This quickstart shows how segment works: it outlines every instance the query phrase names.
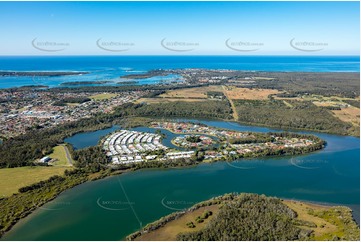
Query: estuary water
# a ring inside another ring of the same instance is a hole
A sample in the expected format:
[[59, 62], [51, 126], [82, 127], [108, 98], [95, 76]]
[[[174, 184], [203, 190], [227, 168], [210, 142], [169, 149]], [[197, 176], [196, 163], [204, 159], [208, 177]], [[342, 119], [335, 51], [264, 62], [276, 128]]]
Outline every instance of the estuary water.
[[[0, 88], [5, 88], [34, 85], [43, 85], [51, 87], [65, 86], [61, 83], [71, 82], [110, 81], [101, 85], [119, 85], [116, 83], [123, 80], [119, 77], [126, 75], [143, 73], [149, 70], [158, 69], [206, 68], [209, 69], [224, 69], [254, 71], [285, 71], [290, 72], [294, 71], [309, 72], [360, 72], [360, 56], [26, 56], [0, 56], [0, 71], [85, 71], [89, 74], [70, 76], [46, 77], [4, 77], [0, 76]], [[137, 80], [139, 85], [181, 81], [181, 77], [176, 75], [170, 75], [165, 77], [155, 77]]]
[[[303, 156], [264, 158], [237, 161], [229, 163], [221, 162], [206, 164], [185, 168], [163, 169], [150, 169], [142, 170], [83, 184], [64, 192], [55, 200], [36, 210], [33, 214], [22, 220], [9, 232], [2, 238], [6, 240], [119, 240], [149, 223], [175, 211], [191, 206], [196, 203], [225, 193], [236, 192], [249, 192], [289, 199], [294, 199], [334, 205], [345, 205], [353, 208], [355, 218], [359, 221], [360, 197], [360, 139], [355, 137], [333, 135], [318, 133], [313, 133], [327, 141], [327, 146], [323, 150]], [[211, 126], [226, 128], [242, 131], [246, 130], [259, 132], [280, 131], [261, 127], [245, 126], [230, 122], [210, 121], [199, 121]]]

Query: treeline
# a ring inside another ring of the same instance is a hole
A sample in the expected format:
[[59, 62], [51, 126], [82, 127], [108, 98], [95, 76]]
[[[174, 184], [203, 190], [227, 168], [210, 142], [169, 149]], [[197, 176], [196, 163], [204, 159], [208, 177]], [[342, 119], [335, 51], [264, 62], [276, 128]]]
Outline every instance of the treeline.
[[280, 94], [275, 94], [275, 96], [285, 98], [293, 98], [298, 97], [298, 95], [294, 93], [278, 93]]
[[198, 118], [223, 119], [232, 119], [232, 110], [228, 100], [219, 101], [213, 100], [207, 100], [209, 101], [191, 102], [184, 102], [180, 101], [172, 102], [168, 102], [152, 104], [143, 104], [136, 106], [133, 114], [137, 116], [152, 117], [162, 117], [167, 118], [171, 117]]
[[83, 103], [91, 101], [91, 99], [87, 97], [68, 97], [70, 98], [65, 98], [61, 100], [55, 101], [53, 104], [53, 105], [58, 106], [64, 106], [68, 103]]
[[187, 88], [196, 87], [207, 86], [207, 84], [197, 84], [189, 85], [181, 84], [173, 85], [175, 84], [171, 84], [153, 85], [147, 84], [145, 85], [130, 85], [108, 86], [91, 86], [69, 87], [61, 87], [51, 88], [43, 90], [36, 90], [40, 92], [43, 91], [59, 93], [66, 93], [70, 92], [74, 93], [91, 92], [117, 92], [140, 91], [160, 91], [173, 90]]
[[73, 82], [64, 82], [59, 85], [64, 86], [71, 86], [84, 85], [101, 84], [111, 83], [111, 81], [75, 81]]
[[211, 91], [209, 91], [206, 93], [208, 98], [219, 99], [226, 99], [226, 97], [223, 92]]
[[243, 138], [232, 138], [228, 140], [229, 143], [234, 144], [239, 144], [258, 143], [275, 142], [275, 137], [279, 137], [291, 139], [294, 138], [311, 140], [317, 143], [319, 142], [324, 143], [324, 141], [318, 137], [314, 135], [307, 134], [303, 134], [288, 132], [278, 132], [258, 133], [253, 132], [248, 134], [252, 135], [249, 137], [250, 136]]
[[345, 135], [350, 134], [352, 125], [342, 121], [333, 116], [327, 109], [315, 105], [310, 102], [303, 102], [287, 100], [287, 101], [292, 107], [287, 106], [280, 100], [234, 100], [234, 104], [236, 105], [237, 112], [240, 114], [238, 120], [241, 122], [251, 124], [265, 125], [280, 128], [290, 128], [314, 130], [318, 131], [327, 132]]
[[54, 176], [45, 181], [33, 184], [24, 188], [20, 188], [18, 193], [8, 197], [0, 199], [0, 206], [1, 210], [0, 217], [0, 237], [21, 219], [29, 215], [33, 211], [41, 206], [57, 197], [61, 192], [80, 184], [88, 180], [88, 174], [81, 170], [77, 169], [75, 170], [66, 170], [65, 176]]
[[360, 96], [360, 73], [334, 73], [336, 72], [328, 73], [302, 72], [257, 72], [253, 73], [246, 73], [243, 75], [254, 76], [265, 76], [275, 79], [265, 81], [259, 80], [255, 80], [253, 87], [258, 88], [274, 89], [286, 91], [296, 95], [313, 94], [327, 96], [337, 96], [353, 98]]
[[40, 181], [40, 182], [27, 186], [23, 187], [22, 186], [19, 190], [20, 193], [24, 193], [25, 192], [34, 190], [45, 187], [49, 187], [54, 183], [59, 183], [65, 180], [65, 178], [57, 175], [55, 175], [44, 181]]
[[101, 146], [96, 146], [92, 147], [89, 147], [84, 149], [76, 150], [71, 150], [71, 154], [73, 159], [75, 160], [74, 166], [78, 168], [84, 169], [89, 172], [95, 173], [101, 170], [107, 169], [106, 165], [110, 162], [109, 161], [104, 151]]
[[360, 108], [360, 101], [358, 100], [341, 100], [344, 102], [350, 105], [355, 107]]
[[245, 144], [256, 143], [260, 143], [273, 142], [275, 138], [268, 134], [258, 133], [252, 133], [252, 135], [244, 138], [232, 138], [227, 141], [231, 144]]
[[90, 72], [76, 71], [65, 72], [57, 71], [38, 71], [40, 72], [32, 71], [1, 71], [0, 74], [0, 76], [33, 76], [31, 77], [40, 76], [61, 76], [76, 75], [87, 74]]
[[63, 142], [64, 139], [80, 132], [91, 131], [111, 127], [112, 123], [121, 120], [125, 112], [118, 110], [117, 112], [110, 114], [99, 114], [91, 118], [86, 118], [73, 122], [59, 125], [53, 128], [37, 130], [30, 130], [25, 134], [5, 140], [0, 147], [0, 168], [9, 167], [14, 167], [32, 165], [34, 161], [52, 152], [52, 148], [58, 144]]
[[341, 107], [337, 106], [324, 106], [325, 109], [332, 110], [341, 110]]
[[157, 90], [159, 91], [154, 91], [149, 93], [149, 94], [144, 95], [143, 98], [153, 98], [165, 93], [165, 91], [163, 90]]
[[158, 76], [166, 76], [172, 73], [171, 71], [167, 70], [160, 69], [156, 69], [154, 70], [150, 70], [145, 73], [137, 74], [130, 74], [122, 76], [120, 76], [120, 78], [127, 79], [144, 79], [153, 77]]
[[206, 227], [196, 232], [182, 233], [177, 236], [177, 240], [188, 241], [266, 241], [305, 240], [310, 237], [311, 230], [302, 229], [294, 225], [293, 222], [297, 215], [295, 212], [285, 205], [279, 199], [253, 194], [242, 194], [238, 196], [233, 196], [221, 206], [219, 213], [208, 223]]

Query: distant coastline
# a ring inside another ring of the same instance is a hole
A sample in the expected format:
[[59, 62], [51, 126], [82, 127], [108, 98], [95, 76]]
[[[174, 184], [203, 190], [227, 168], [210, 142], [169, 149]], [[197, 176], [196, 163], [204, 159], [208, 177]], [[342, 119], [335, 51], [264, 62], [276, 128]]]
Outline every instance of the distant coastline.
[[41, 76], [45, 77], [60, 76], [79, 75], [87, 74], [90, 72], [69, 71], [71, 72], [55, 71], [0, 71], [0, 76], [8, 77], [17, 76]]
[[96, 84], [101, 84], [112, 83], [109, 81], [78, 81], [76, 82], [64, 82], [59, 85], [64, 86], [77, 86]]

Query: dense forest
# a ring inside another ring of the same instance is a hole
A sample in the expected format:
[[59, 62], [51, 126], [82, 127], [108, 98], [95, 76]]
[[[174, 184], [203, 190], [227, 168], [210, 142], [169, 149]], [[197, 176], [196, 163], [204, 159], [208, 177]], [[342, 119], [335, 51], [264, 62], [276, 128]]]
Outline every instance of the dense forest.
[[296, 218], [297, 214], [285, 205], [279, 199], [253, 194], [242, 194], [238, 196], [234, 196], [222, 206], [217, 216], [210, 221], [205, 228], [197, 232], [186, 233], [178, 235], [178, 240], [189, 241], [232, 241], [236, 240], [241, 241], [274, 240], [272, 241], [300, 240], [304, 240], [308, 238], [311, 232], [310, 230], [301, 229], [293, 224], [293, 220]]
[[310, 102], [287, 101], [292, 107], [287, 106], [283, 101], [279, 100], [234, 100], [234, 103], [239, 116], [238, 121], [245, 123], [264, 125], [280, 128], [289, 128], [306, 129], [339, 134], [347, 135], [352, 127], [352, 125], [341, 121], [332, 115], [326, 108], [318, 107]]
[[360, 96], [360, 73], [326, 73], [304, 72], [254, 72], [247, 75], [269, 77], [275, 79], [266, 81], [256, 80], [255, 88], [277, 89], [297, 94], [313, 94], [327, 96], [337, 96], [353, 98]]
[[183, 102], [179, 101], [175, 102], [168, 102], [152, 104], [145, 104], [135, 107], [134, 115], [148, 117], [162, 117], [166, 118], [170, 117], [199, 118], [227, 119], [232, 119], [232, 110], [230, 105], [228, 101], [208, 100], [209, 101], [189, 102]]
[[[351, 209], [339, 206], [335, 207], [315, 207], [309, 208], [307, 204], [300, 204], [300, 208], [304, 206], [306, 210], [305, 214], [299, 214], [293, 210], [282, 200], [277, 198], [254, 194], [243, 193], [239, 194], [235, 193], [220, 196], [198, 203], [187, 209], [170, 214], [158, 220], [147, 225], [140, 230], [133, 233], [126, 237], [127, 240], [143, 240], [144, 238], [151, 238], [156, 240], [171, 232], [171, 237], [176, 236], [174, 239], [186, 241], [280, 241], [303, 240], [347, 240], [358, 241], [360, 231], [358, 226], [352, 217]], [[195, 230], [184, 229], [178, 222], [171, 224], [169, 223], [176, 220], [181, 221], [184, 216], [188, 217], [186, 221], [183, 219], [184, 225]], [[204, 211], [201, 216], [196, 217], [188, 216], [196, 213], [201, 207]], [[331, 223], [333, 227], [331, 229], [325, 227], [326, 223]], [[199, 223], [206, 223], [205, 226], [197, 229]]]

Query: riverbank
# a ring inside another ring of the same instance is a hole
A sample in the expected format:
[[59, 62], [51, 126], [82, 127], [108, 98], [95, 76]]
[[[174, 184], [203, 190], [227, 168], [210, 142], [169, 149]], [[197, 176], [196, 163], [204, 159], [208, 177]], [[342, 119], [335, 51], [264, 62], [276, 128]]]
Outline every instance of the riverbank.
[[[351, 214], [351, 209], [340, 206], [321, 206], [321, 205], [288, 200], [283, 200], [251, 194], [243, 194], [239, 195], [231, 194], [227, 194], [197, 204], [183, 211], [173, 213], [147, 225], [139, 231], [127, 236], [127, 240], [153, 241], [154, 240], [170, 241], [179, 240], [222, 240], [226, 239], [231, 240], [263, 240], [267, 238], [271, 240], [332, 240], [336, 239], [345, 240], [358, 240], [360, 231]], [[287, 220], [290, 226], [284, 225], [287, 230], [280, 230], [280, 234], [274, 231], [281, 228], [282, 220]], [[232, 222], [228, 221], [225, 230], [219, 231], [223, 226], [225, 218], [234, 221]], [[273, 211], [278, 216], [268, 217]], [[261, 224], [250, 223], [255, 220], [260, 221]], [[251, 212], [255, 210], [263, 211], [255, 214]], [[237, 226], [238, 222], [242, 224], [242, 227]], [[264, 205], [269, 206], [264, 210]], [[276, 223], [278, 227], [273, 227]], [[242, 230], [241, 233], [236, 230]]]
[[[206, 167], [224, 167], [220, 170], [224, 170], [226, 168], [230, 173], [226, 176], [224, 177], [225, 181], [228, 181], [233, 175], [234, 171], [240, 171], [242, 172], [242, 176], [246, 179], [254, 179], [255, 176], [259, 176], [257, 175], [260, 171], [263, 175], [263, 177], [267, 177], [273, 174], [273, 173], [277, 174], [279, 174], [272, 178], [268, 178], [267, 180], [270, 179], [274, 182], [277, 182], [280, 178], [285, 179], [290, 179], [294, 182], [295, 177], [294, 177], [296, 174], [296, 178], [298, 173], [303, 176], [306, 175], [310, 176], [311, 181], [313, 181], [313, 175], [311, 174], [319, 174], [315, 176], [318, 178], [315, 181], [317, 180], [316, 186], [313, 188], [317, 190], [323, 190], [317, 185], [321, 184], [323, 184], [319, 182], [322, 181], [323, 174], [316, 171], [322, 171], [320, 170], [328, 171], [327, 167], [327, 163], [320, 163], [316, 161], [318, 156], [331, 151], [334, 150], [336, 144], [336, 147], [338, 147], [337, 150], [340, 150], [340, 147], [351, 149], [355, 146], [351, 144], [350, 145], [348, 140], [354, 140], [354, 138], [350, 137], [330, 136], [326, 135], [322, 135], [329, 143], [330, 141], [330, 145], [327, 146], [325, 151], [321, 151], [316, 153], [312, 155], [296, 157], [296, 158], [295, 162], [299, 163], [297, 162], [303, 161], [303, 166], [308, 167], [309, 165], [311, 170], [294, 170], [300, 168], [295, 167], [290, 164], [286, 165], [292, 170], [284, 170], [284, 168], [280, 167], [277, 164], [279, 160], [286, 160], [286, 161], [290, 158], [284, 157], [275, 157], [272, 159], [268, 159], [267, 157], [267, 161], [265, 164], [264, 162], [260, 163], [261, 162], [257, 159], [249, 160], [246, 159], [242, 161], [232, 163], [232, 165], [236, 167], [230, 167], [228, 162], [219, 162], [211, 164], [204, 166], [205, 164], [195, 166], [195, 167], [191, 168], [187, 168], [171, 169], [166, 169], [162, 171], [168, 174], [172, 174], [174, 172], [182, 172], [183, 176], [176, 180], [172, 182], [164, 182], [167, 184], [178, 184], [178, 182], [185, 179], [184, 176], [185, 175], [189, 172], [187, 171], [197, 170], [201, 169], [202, 170]], [[151, 173], [154, 173], [155, 176], [158, 176], [159, 174], [158, 170], [150, 169], [143, 169], [140, 171], [136, 172], [132, 172], [125, 176], [121, 176], [121, 178], [117, 176], [110, 179], [105, 179], [107, 180], [102, 179], [95, 183], [89, 183], [85, 186], [93, 186], [99, 182], [103, 183], [104, 182], [108, 182], [116, 178], [116, 180], [120, 179], [122, 180], [130, 175], [133, 177], [133, 173], [137, 178], [138, 181], [140, 178], [140, 182], [143, 183], [142, 178], [137, 175], [141, 173], [144, 174], [149, 174], [144, 176], [148, 177], [147, 176]], [[224, 126], [221, 128], [226, 128], [250, 130], [256, 131], [267, 132], [273, 131], [274, 133], [274, 130], [269, 130], [265, 128], [250, 127], [246, 127], [238, 126], [240, 127], [233, 126], [236, 124], [230, 124], [225, 122], [221, 122], [211, 121], [207, 125], [214, 126]], [[304, 200], [319, 200], [319, 198], [315, 198], [315, 196], [305, 197], [299, 197], [299, 192], [303, 193], [301, 189], [298, 193], [293, 193], [289, 195], [286, 195], [278, 194], [279, 197], [295, 197], [300, 198]], [[285, 188], [279, 190], [281, 185], [281, 187], [285, 185], [283, 180], [281, 183], [274, 187], [277, 187], [277, 190], [272, 191], [272, 184], [268, 187], [267, 191], [272, 193], [273, 194], [277, 195], [278, 192], [284, 190]], [[225, 188], [222, 189], [237, 189], [236, 187], [232, 188], [234, 183], [234, 185], [239, 183], [235, 183], [236, 179], [230, 183], [228, 182], [222, 185], [218, 184], [219, 185]], [[345, 173], [345, 171], [347, 175], [347, 171], [337, 165], [331, 163], [334, 168], [332, 169], [336, 169], [338, 173], [340, 172]], [[342, 186], [339, 184], [343, 184], [346, 181], [343, 176], [343, 181], [340, 182], [338, 178], [334, 176], [333, 180], [338, 183], [337, 187]], [[75, 191], [75, 193], [79, 193], [78, 188], [76, 188], [66, 191], [66, 194], [71, 193], [72, 195]], [[320, 200], [325, 202], [329, 201], [334, 203], [338, 200], [333, 200], [333, 199], [329, 197]], [[209, 168], [206, 168], [205, 171], [196, 172], [199, 174], [203, 174], [202, 177], [210, 171]], [[301, 182], [300, 184], [294, 184], [285, 190], [287, 190], [296, 187], [303, 186]], [[347, 158], [347, 155], [341, 155], [342, 159], [346, 159], [351, 161], [354, 159], [352, 158]], [[250, 191], [259, 192], [263, 192], [265, 191], [260, 191], [255, 188], [250, 188], [249, 187]], [[192, 183], [191, 181], [193, 187], [198, 187], [197, 182], [195, 179]], [[342, 200], [340, 196], [340, 200], [339, 204], [351, 203], [352, 202], [347, 202], [343, 201]], [[307, 157], [310, 157], [311, 161], [310, 165], [308, 163], [304, 163], [307, 161]], [[213, 170], [211, 174], [214, 172], [218, 172], [220, 168], [213, 169], [213, 168], [210, 170]], [[263, 170], [265, 170], [261, 167], [263, 166], [265, 165], [267, 166], [265, 172], [267, 173], [263, 174]], [[250, 170], [243, 170], [245, 169], [241, 168], [245, 166], [249, 166]], [[288, 174], [293, 174], [291, 179], [290, 177], [286, 178], [284, 176]], [[304, 189], [311, 189], [310, 185], [306, 185]], [[137, 188], [130, 189], [135, 191], [141, 189], [141, 187]], [[275, 168], [278, 167], [276, 170], [272, 170], [273, 165], [274, 162]], [[331, 186], [332, 188], [332, 182], [328, 183], [327, 187]], [[159, 216], [152, 219], [149, 220], [152, 221], [162, 216]], [[259, 183], [262, 183], [267, 181], [261, 181], [264, 179], [260, 179]], [[219, 194], [219, 192], [213, 191], [208, 191], [215, 194], [215, 192]], [[318, 159], [323, 160], [328, 158], [325, 157], [323, 158], [318, 158]], [[307, 174], [299, 173], [303, 171], [307, 172]], [[158, 184], [156, 189], [160, 189], [159, 186], [162, 186]], [[203, 181], [208, 184], [211, 181]], [[141, 204], [140, 201], [137, 200], [137, 204]], [[325, 165], [325, 169], [317, 169], [324, 167]], [[239, 179], [239, 175], [236, 175], [237, 179]], [[167, 214], [169, 213], [169, 209], [168, 212], [162, 211]], [[115, 220], [118, 220], [119, 218], [114, 217]], [[192, 197], [194, 195], [191, 191], [189, 195], [193, 194]], [[254, 173], [253, 171], [258, 171], [258, 173]], [[305, 180], [303, 178], [299, 180], [301, 181]], [[250, 177], [248, 177], [247, 173], [249, 173]], [[99, 194], [95, 196], [103, 196]], [[335, 159], [338, 159], [337, 156], [335, 156]], [[215, 184], [210, 187], [215, 187]], [[345, 185], [346, 188], [350, 185]], [[198, 189], [205, 189], [203, 188], [195, 188]], [[81, 188], [82, 194], [84, 189], [82, 189]], [[342, 197], [347, 198], [347, 196], [342, 196]], [[83, 137], [87, 140], [89, 138]], [[29, 225], [24, 226], [28, 228]], [[214, 125], [214, 122], [218, 123]], [[345, 192], [345, 189], [343, 189], [343, 192]], [[150, 197], [146, 198], [150, 200]], [[41, 214], [45, 213], [43, 212], [43, 210]], [[323, 196], [320, 193], [321, 197]], [[352, 169], [353, 171], [356, 169]], [[354, 184], [353, 182], [350, 184]], [[149, 185], [151, 186], [151, 182]], [[61, 196], [59, 197], [63, 197], [65, 196]], [[34, 216], [30, 217], [34, 218]], [[28, 222], [25, 224], [29, 224]], [[42, 217], [40, 214], [39, 216]], [[24, 225], [20, 226], [23, 227]], [[355, 147], [357, 147], [356, 144]], [[314, 163], [314, 165], [311, 164]], [[236, 168], [239, 167], [239, 169]], [[199, 184], [200, 185], [204, 183]], [[154, 168], [156, 167], [155, 165]], [[203, 177], [202, 180], [204, 179]], [[148, 185], [148, 180], [147, 183]], [[151, 188], [150, 191], [152, 190]], [[133, 196], [134, 198], [134, 193]], [[197, 200], [199, 199], [198, 197]], [[133, 215], [128, 215], [131, 216]]]

